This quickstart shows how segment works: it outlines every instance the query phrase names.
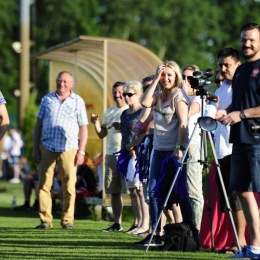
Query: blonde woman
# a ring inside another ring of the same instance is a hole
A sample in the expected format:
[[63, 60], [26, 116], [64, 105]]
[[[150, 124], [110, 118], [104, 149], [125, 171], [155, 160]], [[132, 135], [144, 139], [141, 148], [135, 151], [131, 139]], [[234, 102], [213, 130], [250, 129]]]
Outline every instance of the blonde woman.
[[[150, 202], [149, 207], [151, 221], [152, 231], [156, 231], [150, 244], [151, 246], [161, 246], [162, 244], [160, 235], [161, 229], [160, 222], [157, 226], [156, 230], [154, 230], [160, 214], [160, 207], [159, 207], [153, 190], [158, 180], [161, 165], [163, 160], [169, 157], [174, 156], [178, 159], [182, 158], [184, 149], [188, 142], [188, 117], [189, 99], [185, 91], [181, 88], [182, 76], [179, 66], [173, 61], [168, 61], [158, 66], [155, 74], [155, 78], [148, 89], [141, 98], [141, 102], [144, 107], [154, 107], [154, 137], [153, 146], [154, 150], [151, 161], [149, 184], [149, 190], [148, 190]], [[135, 244], [147, 246], [150, 239], [150, 234], [143, 240]], [[154, 92], [158, 84], [159, 86], [159, 91]]]

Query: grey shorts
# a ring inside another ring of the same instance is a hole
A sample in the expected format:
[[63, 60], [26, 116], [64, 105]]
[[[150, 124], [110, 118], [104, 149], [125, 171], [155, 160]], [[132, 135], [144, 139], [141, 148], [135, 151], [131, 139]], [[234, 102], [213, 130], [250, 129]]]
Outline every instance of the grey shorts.
[[120, 175], [121, 174], [115, 174], [115, 172], [117, 164], [117, 157], [113, 155], [106, 155], [105, 160], [105, 180], [104, 185], [106, 194], [123, 193], [128, 193], [126, 187], [125, 183], [125, 179], [122, 179]]

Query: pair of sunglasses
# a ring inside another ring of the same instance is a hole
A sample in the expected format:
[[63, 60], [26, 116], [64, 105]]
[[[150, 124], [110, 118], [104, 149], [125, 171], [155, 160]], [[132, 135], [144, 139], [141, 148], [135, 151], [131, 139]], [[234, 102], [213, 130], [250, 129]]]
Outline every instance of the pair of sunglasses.
[[216, 83], [214, 84], [219, 84], [223, 82], [223, 80], [217, 79], [216, 78], [214, 82]]
[[191, 76], [188, 76], [182, 75], [183, 80], [185, 80], [186, 77], [188, 81], [189, 82], [195, 77]]
[[131, 97], [137, 93], [123, 93], [123, 96], [126, 97], [126, 96]]
[[147, 77], [142, 79], [142, 83], [146, 82], [147, 81], [152, 81], [154, 79], [150, 77]]

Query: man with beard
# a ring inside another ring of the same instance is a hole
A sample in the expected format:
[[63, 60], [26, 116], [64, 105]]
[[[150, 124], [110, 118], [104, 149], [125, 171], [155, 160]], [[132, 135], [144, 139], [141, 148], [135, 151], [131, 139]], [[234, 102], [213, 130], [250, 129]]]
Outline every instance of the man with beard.
[[[224, 184], [224, 187], [229, 197], [230, 205], [232, 210], [232, 214], [238, 235], [238, 239], [241, 246], [246, 246], [245, 233], [246, 221], [243, 213], [241, 204], [236, 192], [234, 191], [229, 192], [230, 167], [232, 150], [232, 145], [229, 141], [230, 131], [230, 125], [224, 125], [219, 122], [215, 132], [215, 148]], [[216, 90], [215, 95], [219, 97], [219, 102], [218, 109], [224, 109], [230, 105], [232, 101], [232, 81], [237, 67], [241, 64], [239, 56], [239, 52], [233, 48], [225, 48], [218, 53], [218, 59], [219, 71], [224, 80], [221, 86]], [[219, 197], [221, 212], [229, 212], [226, 204], [222, 186], [219, 177], [216, 173], [216, 181], [218, 188]], [[223, 252], [227, 254], [234, 254], [238, 251], [238, 247], [237, 242], [234, 242], [230, 248], [221, 250]]]
[[102, 230], [105, 232], [118, 231], [122, 231], [122, 218], [123, 202], [122, 198], [121, 193], [126, 193], [125, 180], [121, 178], [120, 174], [115, 174], [117, 163], [117, 157], [112, 154], [118, 151], [121, 149], [121, 140], [122, 138], [120, 130], [120, 118], [121, 114], [124, 110], [128, 108], [125, 102], [123, 95], [123, 88], [124, 82], [117, 82], [113, 85], [112, 92], [113, 98], [116, 104], [116, 105], [106, 110], [100, 125], [99, 115], [93, 114], [91, 116], [91, 121], [94, 125], [96, 132], [101, 140], [102, 139], [107, 136], [106, 150], [105, 165], [105, 182], [104, 186], [106, 194], [111, 194], [111, 202], [114, 219], [115, 223], [111, 226]]
[[260, 239], [258, 206], [255, 198], [253, 192], [260, 192], [260, 179], [259, 175], [260, 157], [260, 133], [254, 130], [254, 126], [260, 126], [260, 34], [260, 25], [252, 22], [247, 22], [241, 26], [241, 39], [240, 39], [243, 56], [247, 59], [247, 62], [238, 67], [234, 76], [233, 83], [233, 90], [232, 103], [226, 110], [222, 110], [222, 116], [218, 115], [217, 119], [225, 125], [231, 125], [230, 141], [233, 145], [231, 160], [231, 166], [230, 189], [236, 191], [240, 199], [250, 234], [250, 241], [251, 245], [244, 248], [232, 257], [237, 258], [247, 257], [253, 259], [260, 259]]

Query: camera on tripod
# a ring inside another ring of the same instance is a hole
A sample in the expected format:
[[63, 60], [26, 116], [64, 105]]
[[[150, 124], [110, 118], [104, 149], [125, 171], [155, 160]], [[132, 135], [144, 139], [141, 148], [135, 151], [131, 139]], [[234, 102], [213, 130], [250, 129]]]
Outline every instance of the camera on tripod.
[[190, 83], [191, 87], [197, 90], [196, 95], [201, 97], [202, 100], [206, 98], [207, 102], [206, 110], [204, 115], [197, 120], [199, 124], [202, 129], [207, 131], [211, 131], [215, 130], [217, 126], [217, 121], [216, 123], [215, 117], [217, 109], [216, 108], [217, 96], [209, 92], [206, 86], [210, 84], [211, 82], [209, 79], [214, 73], [212, 69], [207, 69], [204, 71], [197, 71], [193, 72], [193, 76], [195, 77], [190, 79]]

